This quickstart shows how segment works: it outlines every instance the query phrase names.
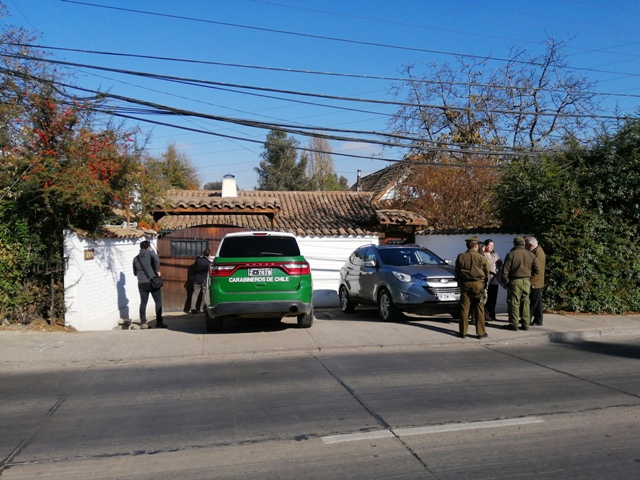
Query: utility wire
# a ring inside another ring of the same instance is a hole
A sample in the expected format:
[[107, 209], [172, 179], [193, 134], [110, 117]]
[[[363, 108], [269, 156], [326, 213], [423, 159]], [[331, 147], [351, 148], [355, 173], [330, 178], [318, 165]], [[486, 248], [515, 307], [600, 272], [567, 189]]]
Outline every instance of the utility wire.
[[[381, 157], [364, 156], [331, 151], [325, 151], [298, 146], [295, 150], [317, 153], [328, 153], [332, 155], [361, 159], [377, 160], [391, 163], [406, 162], [407, 164], [436, 166], [443, 167], [483, 168], [496, 169], [501, 167], [497, 165], [473, 164], [463, 163], [418, 162], [405, 159], [392, 159]], [[133, 120], [199, 133], [211, 135], [218, 137], [242, 141], [246, 142], [264, 144], [264, 140], [258, 140], [218, 133], [207, 130], [177, 125], [115, 112], [115, 113], [107, 109], [92, 108], [93, 111]], [[484, 153], [477, 151], [470, 151], [441, 149], [435, 150], [427, 147], [427, 151], [442, 151], [450, 153], [463, 153], [493, 155], [503, 155], [500, 152]], [[532, 157], [537, 155], [524, 153], [519, 155], [527, 157]], [[515, 155], [507, 153], [507, 157]]]
[[[339, 133], [371, 134], [412, 141], [412, 145], [359, 137], [347, 137], [340, 135], [329, 135], [322, 133], [318, 127], [305, 127], [297, 125], [266, 123], [243, 119], [237, 119], [195, 112], [109, 93], [105, 93], [60, 82], [29, 76], [30, 79], [55, 86], [92, 93], [94, 97], [82, 99], [88, 102], [110, 98], [142, 106], [146, 108], [131, 107], [125, 108], [117, 106], [109, 109], [96, 106], [88, 106], [92, 111], [168, 126], [176, 126], [160, 122], [151, 121], [130, 115], [135, 114], [175, 115], [201, 118], [255, 128], [272, 130], [278, 129], [288, 133], [304, 136], [349, 142], [358, 142], [390, 147], [407, 148], [414, 150], [433, 152], [445, 152], [453, 154], [465, 154], [514, 157], [530, 157], [538, 154], [533, 151], [523, 152], [500, 150], [486, 150], [463, 148], [452, 149], [445, 147], [428, 146], [424, 144], [424, 139], [399, 135], [351, 130], [323, 129]], [[260, 143], [265, 143], [257, 140], [225, 135], [189, 127], [176, 127], [178, 128], [201, 133], [206, 133], [221, 137]], [[19, 72], [13, 72], [18, 76], [27, 76]], [[369, 158], [371, 157], [354, 156], [358, 158]], [[302, 146], [298, 149], [305, 150]], [[0, 69], [1, 72], [8, 69]], [[350, 154], [341, 154], [346, 156]]]
[[[399, 82], [407, 82], [407, 77], [393, 77], [346, 73], [331, 72], [253, 65], [180, 58], [138, 54], [58, 47], [34, 44], [10, 43], [6, 45], [62, 51], [99, 55], [167, 61], [174, 62], [198, 64], [250, 69], [280, 72], [349, 78], [353, 78]], [[472, 82], [462, 82], [442, 80], [431, 80], [423, 78], [410, 79], [416, 83], [479, 87], [489, 87], [507, 90], [522, 90], [522, 87], [511, 85], [500, 85]], [[587, 91], [583, 94], [596, 96], [609, 97], [640, 98], [640, 94], [631, 94]], [[560, 89], [548, 88], [541, 88], [537, 91], [549, 92], [564, 91]]]
[[[459, 53], [413, 47], [386, 44], [348, 39], [275, 29], [238, 24], [184, 16], [172, 14], [166, 14], [142, 10], [131, 9], [122, 7], [109, 6], [74, 0], [60, 0], [64, 2], [98, 8], [107, 9], [160, 17], [177, 19], [231, 27], [287, 35], [361, 45], [420, 52], [451, 56], [460, 56], [477, 59], [540, 66], [544, 64], [531, 61], [479, 55], [464, 53]], [[631, 76], [640, 76], [640, 73], [628, 73], [602, 70], [590, 68], [570, 67], [565, 68], [573, 70]]]
[[384, 105], [426, 108], [441, 110], [452, 110], [470, 113], [471, 112], [497, 113], [510, 115], [561, 118], [585, 118], [596, 119], [619, 120], [620, 116], [571, 113], [537, 112], [531, 112], [515, 110], [489, 109], [475, 108], [460, 106], [447, 106], [431, 104], [417, 104], [409, 102], [403, 102], [383, 100], [338, 96], [254, 86], [181, 77], [143, 72], [71, 62], [49, 59], [45, 59], [24, 55], [9, 53], [5, 53], [4, 56], [11, 58], [49, 63], [80, 68], [86, 68], [154, 79], [171, 81], [179, 83], [210, 88], [209, 86], [219, 86], [285, 94], [289, 95], [319, 98], [333, 100]]

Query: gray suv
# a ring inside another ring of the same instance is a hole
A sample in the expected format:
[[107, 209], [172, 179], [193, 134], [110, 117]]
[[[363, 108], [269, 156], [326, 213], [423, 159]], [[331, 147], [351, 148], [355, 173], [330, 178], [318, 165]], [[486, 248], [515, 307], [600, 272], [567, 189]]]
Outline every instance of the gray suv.
[[341, 269], [339, 291], [341, 310], [347, 313], [353, 312], [358, 304], [377, 305], [381, 319], [385, 321], [401, 320], [404, 312], [423, 314], [447, 313], [454, 317], [458, 316], [460, 295], [460, 288], [455, 278], [455, 270], [452, 265], [429, 250], [418, 245], [392, 245], [384, 246], [366, 245], [355, 250]]

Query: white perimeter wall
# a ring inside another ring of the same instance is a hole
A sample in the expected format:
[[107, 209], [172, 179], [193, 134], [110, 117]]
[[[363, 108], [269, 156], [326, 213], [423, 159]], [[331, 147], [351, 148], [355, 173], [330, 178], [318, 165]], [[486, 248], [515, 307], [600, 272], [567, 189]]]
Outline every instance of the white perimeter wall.
[[[139, 300], [137, 281], [132, 270], [133, 258], [139, 253], [139, 244], [145, 238], [127, 239], [86, 239], [67, 231], [65, 235], [64, 255], [69, 258], [68, 268], [65, 272], [64, 281], [66, 307], [65, 324], [80, 331], [97, 330], [110, 330], [117, 327], [120, 319], [138, 320]], [[340, 269], [351, 253], [358, 247], [368, 244], [378, 244], [378, 238], [374, 236], [361, 237], [297, 237], [301, 251], [311, 265], [314, 291], [314, 305], [319, 308], [339, 307], [338, 289]], [[416, 242], [432, 250], [442, 257], [455, 261], [457, 255], [466, 249], [464, 240], [474, 234], [460, 235], [425, 235], [416, 237]], [[496, 250], [503, 259], [512, 247], [514, 235], [491, 235]], [[506, 313], [506, 291], [500, 287], [498, 298], [497, 312]], [[154, 316], [154, 305], [151, 298], [147, 306], [147, 318]], [[85, 260], [84, 251], [93, 249], [93, 260]], [[149, 238], [153, 248], [156, 252], [156, 239]]]
[[[100, 239], [94, 240], [80, 237], [73, 232], [65, 231], [64, 238], [64, 256], [69, 258], [68, 267], [64, 276], [65, 300], [66, 305], [65, 324], [80, 331], [95, 330], [110, 330], [117, 327], [120, 319], [139, 319], [139, 311], [140, 301], [136, 278], [133, 274], [132, 265], [134, 257], [140, 252], [139, 244], [146, 238], [124, 239]], [[147, 318], [154, 318], [154, 304], [151, 298], [147, 306]], [[92, 250], [95, 257], [91, 260], [85, 260], [85, 250]], [[157, 251], [155, 238], [147, 238], [152, 244], [152, 248]]]
[[[503, 261], [513, 246], [513, 238], [519, 236], [525, 235], [483, 234], [468, 233], [463, 235], [416, 235], [416, 243], [429, 249], [438, 255], [445, 259], [450, 259], [454, 265], [458, 254], [466, 251], [465, 239], [475, 236], [482, 241], [488, 238], [494, 241], [494, 249]], [[506, 290], [499, 286], [496, 308], [496, 313], [507, 313], [506, 296]]]
[[338, 289], [341, 268], [351, 253], [360, 246], [370, 244], [378, 244], [378, 237], [372, 236], [362, 237], [301, 237], [297, 238], [302, 253], [310, 264], [311, 268], [314, 292], [313, 302], [315, 307], [339, 307]]

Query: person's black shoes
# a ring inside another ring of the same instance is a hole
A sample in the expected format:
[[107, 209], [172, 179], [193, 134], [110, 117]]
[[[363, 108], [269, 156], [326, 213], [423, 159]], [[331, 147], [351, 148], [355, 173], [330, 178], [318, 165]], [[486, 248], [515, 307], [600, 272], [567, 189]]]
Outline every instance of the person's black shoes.
[[164, 323], [161, 321], [157, 321], [155, 327], [156, 328], [168, 328], [168, 326]]
[[194, 309], [190, 310], [191, 315], [192, 314], [195, 314], [199, 312], [197, 311], [199, 310]]
[[521, 325], [520, 330], [527, 331], [529, 330], [529, 326], [522, 326]]
[[510, 324], [508, 325], [506, 325], [502, 326], [502, 330], [503, 329], [515, 331], [519, 330], [518, 329], [518, 327], [514, 325]]
[[531, 326], [543, 326], [543, 322], [535, 321], [530, 323]]

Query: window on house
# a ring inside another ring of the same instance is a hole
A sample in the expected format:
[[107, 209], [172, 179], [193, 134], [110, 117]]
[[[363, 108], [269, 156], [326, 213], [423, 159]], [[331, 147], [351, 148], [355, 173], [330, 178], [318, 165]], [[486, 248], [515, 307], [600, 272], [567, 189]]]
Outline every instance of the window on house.
[[171, 257], [196, 257], [202, 254], [202, 253], [208, 246], [208, 240], [171, 240]]

